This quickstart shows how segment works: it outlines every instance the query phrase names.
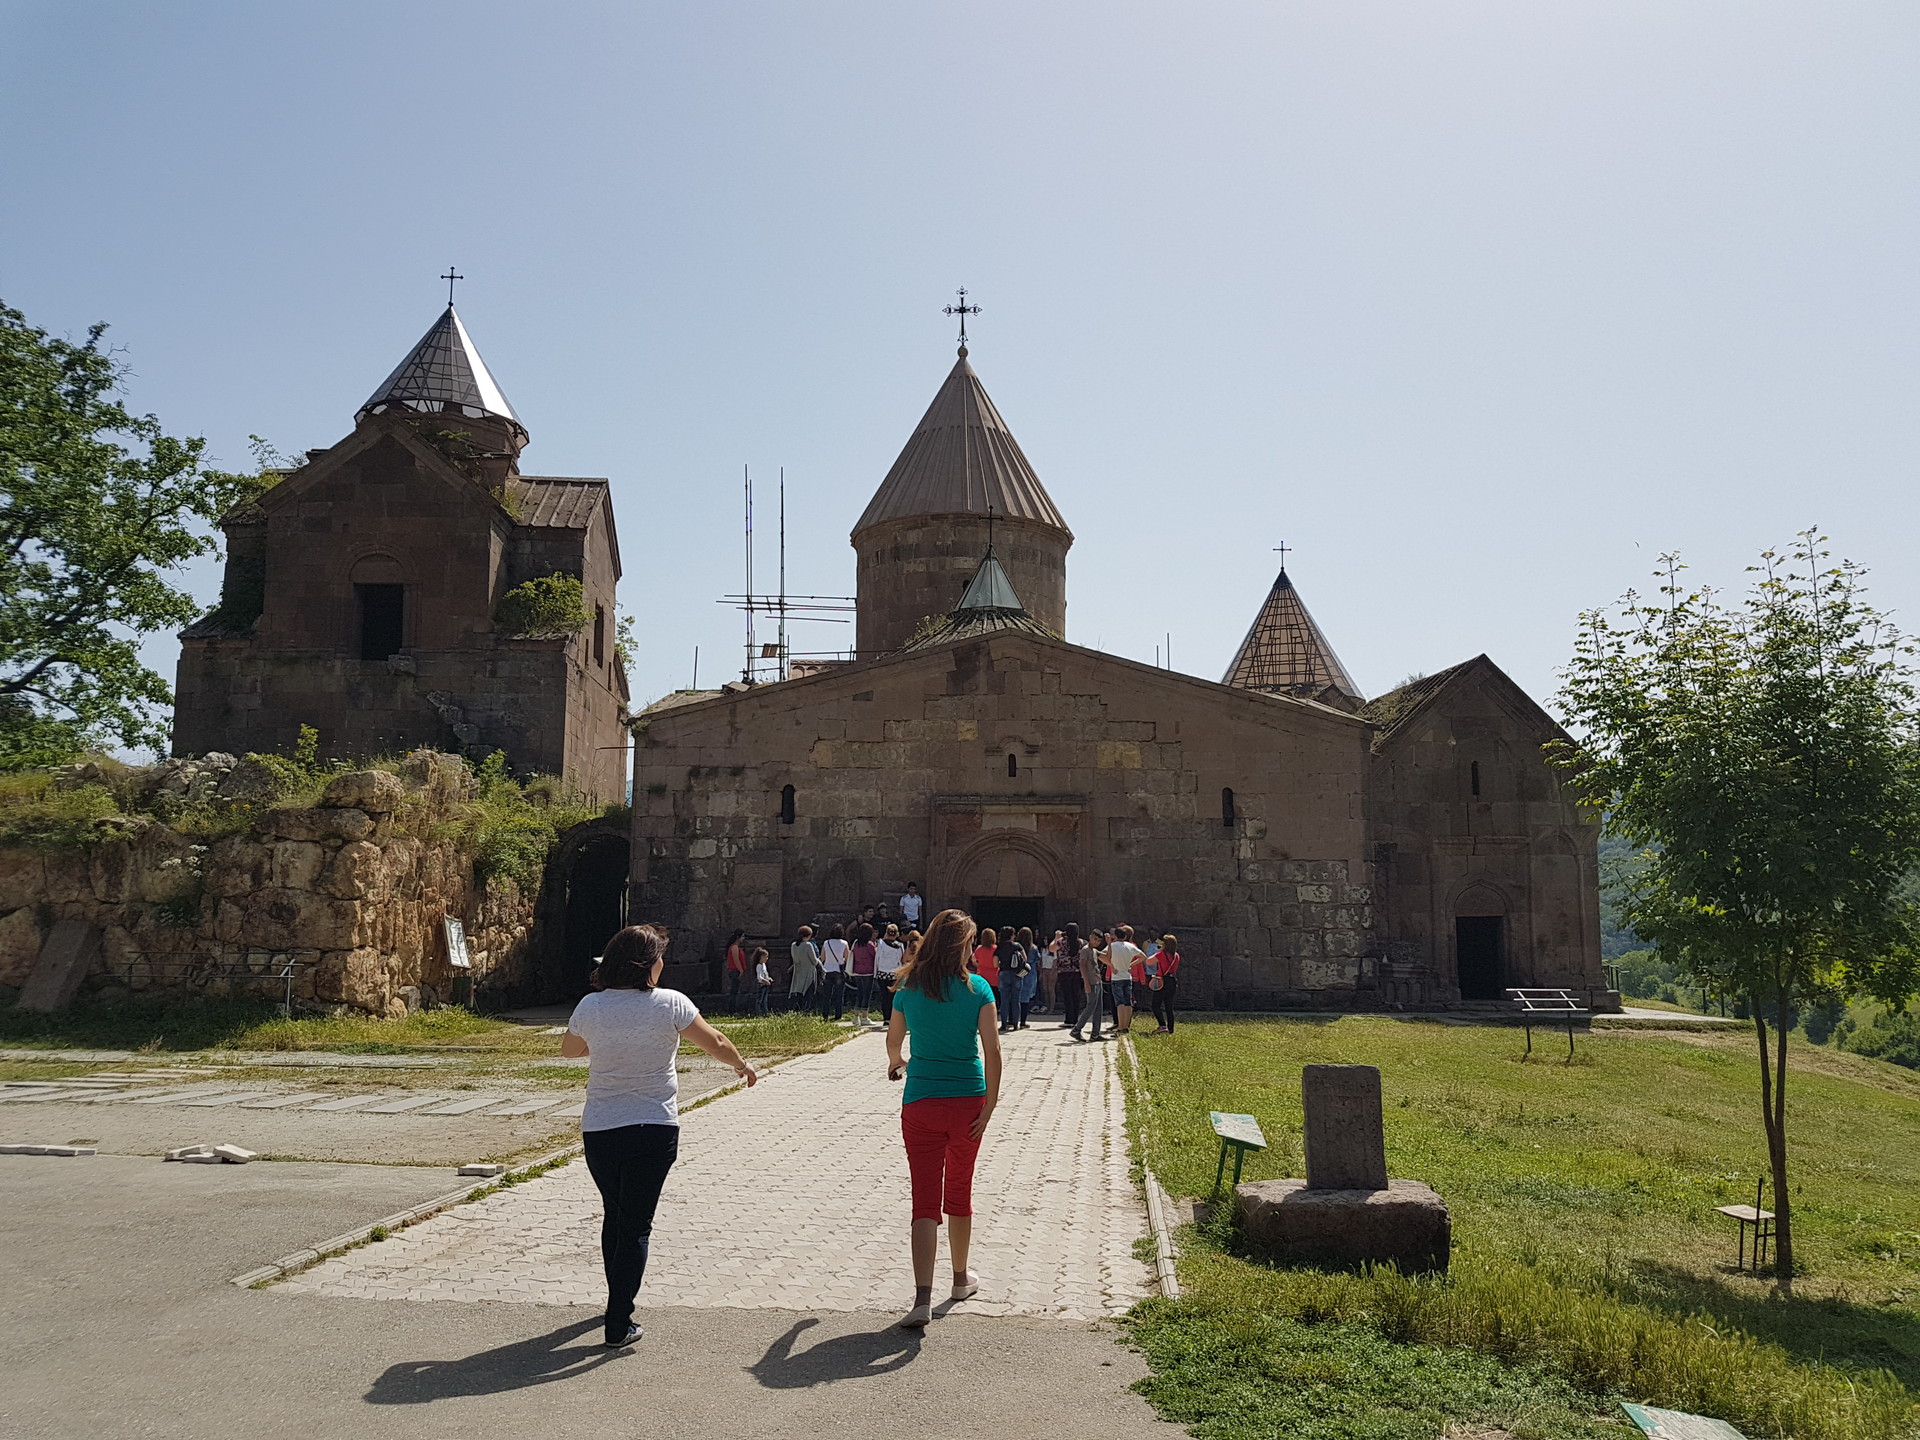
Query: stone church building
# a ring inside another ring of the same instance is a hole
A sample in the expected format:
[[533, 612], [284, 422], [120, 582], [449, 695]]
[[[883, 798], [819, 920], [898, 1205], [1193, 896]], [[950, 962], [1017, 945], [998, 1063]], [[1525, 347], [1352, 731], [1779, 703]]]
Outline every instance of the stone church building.
[[[173, 746], [175, 755], [287, 751], [304, 724], [317, 728], [322, 754], [354, 758], [426, 747], [480, 757], [503, 749], [516, 772], [557, 775], [568, 789], [608, 802], [625, 799], [628, 688], [614, 641], [615, 592], [621, 561], [606, 479], [522, 475], [518, 458], [529, 437], [450, 306], [357, 413], [352, 433], [331, 448], [316, 450], [261, 497], [226, 516], [227, 570], [218, 608], [182, 633]], [[580, 581], [587, 623], [567, 633], [510, 633], [497, 617], [502, 598], [523, 582], [558, 574]]]
[[633, 913], [671, 925], [682, 960], [714, 956], [733, 927], [772, 939], [826, 914], [843, 918], [916, 880], [932, 906], [961, 905], [986, 924], [1130, 924], [1180, 936], [1186, 1002], [1234, 1008], [1426, 1006], [1497, 998], [1508, 985], [1567, 986], [1609, 1006], [1599, 946], [1596, 826], [1581, 814], [1540, 751], [1560, 730], [1545, 712], [1483, 655], [1368, 701], [1360, 694], [1283, 569], [1220, 684], [1091, 650], [1064, 640], [1069, 528], [972, 369], [965, 350], [852, 532], [858, 575], [856, 659], [795, 670], [787, 681], [676, 694], [648, 708], [634, 725]]

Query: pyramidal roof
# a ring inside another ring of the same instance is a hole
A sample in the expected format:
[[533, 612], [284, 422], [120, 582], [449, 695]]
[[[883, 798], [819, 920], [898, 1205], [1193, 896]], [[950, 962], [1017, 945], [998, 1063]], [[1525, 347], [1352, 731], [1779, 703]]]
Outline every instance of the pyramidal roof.
[[482, 359], [451, 304], [361, 408], [356, 419], [395, 405], [422, 411], [451, 410], [473, 416], [490, 415], [521, 423]]
[[1232, 687], [1313, 696], [1331, 689], [1355, 700], [1363, 698], [1307, 609], [1283, 567], [1221, 683]]
[[854, 534], [885, 521], [921, 515], [948, 514], [989, 514], [1038, 522], [1066, 531], [1066, 524], [967, 360], [968, 349], [962, 346], [957, 361], [918, 426], [854, 527]]
[[942, 620], [911, 641], [905, 648], [914, 650], [954, 640], [970, 638], [1002, 630], [1015, 630], [1052, 637], [1054, 633], [1028, 614], [990, 547], [956, 607]]

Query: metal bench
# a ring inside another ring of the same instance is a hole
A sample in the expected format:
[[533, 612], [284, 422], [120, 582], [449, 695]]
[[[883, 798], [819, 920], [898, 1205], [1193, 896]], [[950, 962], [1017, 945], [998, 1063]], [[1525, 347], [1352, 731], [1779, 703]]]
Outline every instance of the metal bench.
[[1569, 1063], [1574, 1055], [1574, 1030], [1576, 1021], [1590, 1020], [1592, 1012], [1566, 989], [1510, 988], [1505, 991], [1507, 999], [1515, 1004], [1526, 1030], [1526, 1055], [1530, 1056], [1532, 1048], [1532, 1024], [1565, 1022], [1569, 1045]]
[[1240, 1181], [1245, 1154], [1249, 1151], [1265, 1150], [1267, 1143], [1255, 1117], [1246, 1114], [1210, 1112], [1210, 1123], [1221, 1144], [1213, 1194], [1221, 1191], [1229, 1149], [1234, 1153], [1233, 1183], [1236, 1187]]

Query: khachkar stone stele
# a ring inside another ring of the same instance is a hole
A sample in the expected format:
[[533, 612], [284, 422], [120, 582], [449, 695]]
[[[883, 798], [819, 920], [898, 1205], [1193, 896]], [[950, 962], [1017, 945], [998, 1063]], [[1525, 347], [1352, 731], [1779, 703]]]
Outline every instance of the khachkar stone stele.
[[1446, 1270], [1450, 1253], [1450, 1219], [1444, 1201], [1424, 1183], [1388, 1178], [1385, 1154], [1381, 1075], [1376, 1067], [1360, 1065], [1315, 1065], [1304, 1067], [1302, 1081], [1307, 1178], [1245, 1183], [1235, 1188], [1236, 1220], [1249, 1247], [1279, 1263], [1337, 1268], [1384, 1262], [1408, 1273]]

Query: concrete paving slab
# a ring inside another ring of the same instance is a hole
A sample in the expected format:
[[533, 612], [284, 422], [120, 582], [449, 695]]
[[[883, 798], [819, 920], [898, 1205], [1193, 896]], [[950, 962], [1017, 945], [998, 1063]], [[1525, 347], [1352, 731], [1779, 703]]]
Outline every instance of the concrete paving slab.
[[480, 1097], [467, 1097], [422, 1111], [422, 1115], [437, 1116], [453, 1116], [469, 1114], [500, 1102], [508, 1097], [497, 1095]]
[[447, 1097], [443, 1095], [433, 1094], [415, 1096], [408, 1096], [363, 1108], [359, 1113], [366, 1114], [398, 1114], [430, 1105]]
[[197, 1107], [225, 1106], [252, 1100], [272, 1098], [277, 1094], [272, 1091], [242, 1091], [188, 1099], [181, 1102], [184, 1106]]
[[332, 1092], [297, 1092], [290, 1094], [282, 1094], [267, 1098], [241, 1102], [242, 1108], [249, 1109], [278, 1109], [290, 1107], [325, 1098]]

